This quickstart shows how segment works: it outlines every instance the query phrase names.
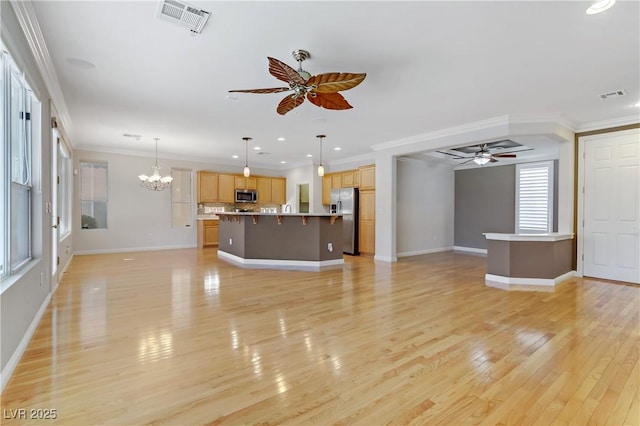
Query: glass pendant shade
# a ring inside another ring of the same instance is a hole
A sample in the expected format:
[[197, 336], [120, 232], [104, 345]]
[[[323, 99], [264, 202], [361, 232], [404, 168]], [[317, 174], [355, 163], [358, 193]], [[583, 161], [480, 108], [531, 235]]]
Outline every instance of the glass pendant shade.
[[243, 170], [243, 173], [244, 177], [250, 177], [250, 168], [247, 166], [245, 166]]
[[317, 170], [318, 176], [324, 176], [325, 172], [323, 165], [321, 165], [323, 164], [319, 165]]
[[322, 142], [324, 137], [326, 137], [326, 135], [318, 135], [315, 137], [319, 138], [320, 142], [320, 164], [318, 167], [317, 172], [320, 177], [324, 176], [325, 172], [324, 165], [323, 167], [322, 160]]
[[243, 137], [242, 140], [245, 141], [245, 165], [243, 171], [244, 178], [245, 177], [250, 177], [250, 169], [248, 166], [248, 142], [253, 138], [249, 137]]

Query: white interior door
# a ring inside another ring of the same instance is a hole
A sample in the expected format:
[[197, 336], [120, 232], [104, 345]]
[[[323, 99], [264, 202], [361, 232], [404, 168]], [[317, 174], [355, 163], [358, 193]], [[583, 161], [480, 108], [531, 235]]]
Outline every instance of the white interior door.
[[636, 130], [591, 136], [583, 139], [584, 147], [584, 193], [583, 204], [584, 211], [583, 244], [583, 275], [593, 277], [630, 282], [640, 284], [640, 240], [639, 236], [640, 196], [640, 130]]

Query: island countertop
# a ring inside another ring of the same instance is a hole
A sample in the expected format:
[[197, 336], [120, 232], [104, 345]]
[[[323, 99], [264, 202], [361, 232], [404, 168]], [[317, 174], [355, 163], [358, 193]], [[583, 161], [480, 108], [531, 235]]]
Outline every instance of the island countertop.
[[311, 217], [330, 217], [334, 216], [337, 217], [341, 217], [341, 214], [329, 213], [288, 213], [280, 212], [276, 213], [256, 212], [217, 212], [216, 214], [219, 216], [235, 216], [239, 215], [246, 216], [296, 216], [300, 217], [304, 216]]

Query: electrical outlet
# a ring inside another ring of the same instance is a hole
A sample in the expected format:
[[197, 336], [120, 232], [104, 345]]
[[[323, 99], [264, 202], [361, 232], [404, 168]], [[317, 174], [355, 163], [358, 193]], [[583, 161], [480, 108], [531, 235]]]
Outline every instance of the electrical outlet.
[[332, 243], [328, 243], [328, 244], [327, 248], [329, 252], [332, 252], [333, 250], [333, 245]]
[[231, 237], [229, 240], [229, 245], [232, 245], [233, 244], [232, 239]]

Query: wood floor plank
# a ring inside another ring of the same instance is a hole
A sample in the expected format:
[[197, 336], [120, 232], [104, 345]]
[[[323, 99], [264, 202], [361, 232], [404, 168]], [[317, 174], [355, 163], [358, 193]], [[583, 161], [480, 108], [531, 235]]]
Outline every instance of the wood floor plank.
[[3, 425], [42, 423], [7, 417], [18, 409], [56, 409], [57, 418], [46, 422], [63, 425], [212, 424], [228, 425], [249, 424], [419, 424], [638, 424], [640, 385], [640, 287], [586, 278], [571, 278], [550, 291], [507, 291], [485, 286], [486, 258], [476, 255], [448, 252], [403, 258], [392, 265], [368, 258], [346, 256], [343, 269], [312, 272], [243, 269], [217, 259], [215, 248], [75, 256], [2, 396]]

